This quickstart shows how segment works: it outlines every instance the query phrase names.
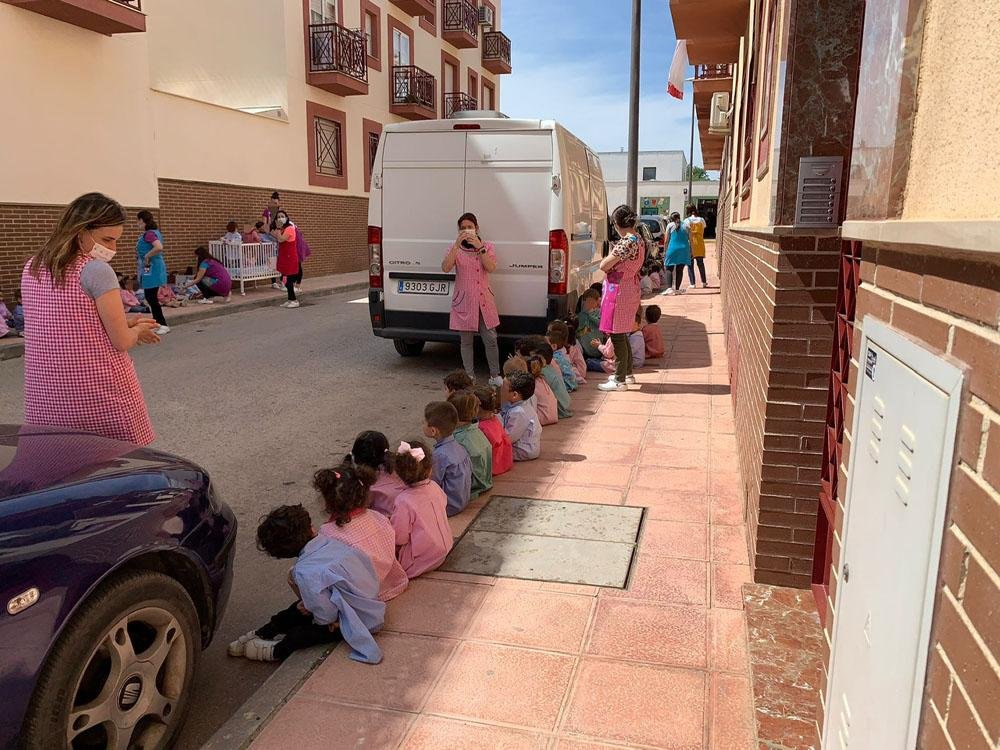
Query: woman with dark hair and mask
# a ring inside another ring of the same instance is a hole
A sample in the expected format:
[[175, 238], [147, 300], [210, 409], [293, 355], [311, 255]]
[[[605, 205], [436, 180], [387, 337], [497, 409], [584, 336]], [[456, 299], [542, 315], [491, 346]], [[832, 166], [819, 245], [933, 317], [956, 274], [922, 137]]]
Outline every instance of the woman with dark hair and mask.
[[117, 275], [110, 265], [127, 216], [119, 203], [100, 193], [88, 193], [74, 200], [66, 209], [46, 243], [26, 262], [21, 279], [26, 326], [24, 381], [26, 424], [70, 428], [140, 445], [153, 443], [154, 434], [134, 365], [127, 352], [138, 344], [157, 343], [156, 321], [146, 318], [126, 317], [121, 300]]
[[639, 274], [644, 258], [644, 244], [636, 230], [638, 218], [634, 210], [625, 204], [614, 209], [611, 218], [621, 239], [613, 244], [610, 253], [601, 261], [600, 268], [606, 275], [601, 301], [600, 331], [610, 336], [615, 352], [616, 370], [605, 383], [600, 384], [597, 388], [607, 391], [625, 391], [635, 380], [633, 372], [633, 355], [629, 341], [629, 335], [635, 326], [635, 317], [641, 303], [641, 290]]
[[301, 281], [302, 275], [301, 261], [298, 249], [299, 235], [298, 229], [291, 221], [286, 211], [279, 209], [276, 213], [270, 229], [270, 234], [279, 244], [276, 270], [284, 277], [288, 298], [281, 306], [288, 308], [297, 308], [301, 305], [296, 298], [295, 285]]
[[497, 332], [499, 318], [494, 295], [489, 282], [489, 275], [496, 270], [497, 263], [494, 245], [480, 237], [478, 220], [473, 213], [464, 213], [458, 220], [459, 235], [447, 252], [441, 266], [443, 273], [456, 272], [449, 324], [450, 329], [460, 333], [462, 359], [464, 369], [474, 380], [474, 336], [477, 331], [483, 340], [489, 368], [490, 384], [497, 387], [502, 383], [500, 368]]

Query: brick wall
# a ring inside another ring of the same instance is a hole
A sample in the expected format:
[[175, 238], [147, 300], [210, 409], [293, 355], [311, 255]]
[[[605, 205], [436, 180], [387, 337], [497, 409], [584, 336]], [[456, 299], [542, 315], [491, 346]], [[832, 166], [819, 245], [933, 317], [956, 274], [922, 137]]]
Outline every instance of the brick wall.
[[[14, 204], [0, 203], [0, 292], [9, 303], [14, 290], [20, 286], [21, 273], [25, 262], [49, 237], [66, 206]], [[111, 264], [118, 271], [131, 276], [135, 273], [135, 256], [134, 249], [137, 238], [134, 218], [139, 208], [130, 206], [127, 211], [129, 217], [118, 245], [118, 253]], [[158, 214], [157, 209], [152, 209], [154, 216]]]
[[[256, 187], [161, 179], [159, 183], [161, 225], [164, 235], [168, 269], [181, 271], [194, 262], [193, 251], [199, 245], [221, 237], [229, 220], [236, 220], [242, 232], [243, 225], [259, 219], [273, 188]], [[361, 270], [367, 266], [367, 217], [368, 203], [367, 198], [302, 192], [281, 191], [281, 204], [308, 241], [313, 253], [305, 266], [306, 277]]]
[[[961, 256], [953, 250], [864, 245], [862, 280], [857, 303], [855, 349], [857, 354], [863, 318], [869, 314], [892, 325], [934, 351], [945, 354], [967, 366], [965, 395], [959, 418], [955, 466], [951, 481], [933, 625], [919, 747], [925, 750], [995, 747], [1000, 739], [1000, 521], [1000, 377], [996, 376], [1000, 359], [1000, 260]], [[840, 552], [835, 536], [832, 559], [830, 597], [834, 599]], [[837, 522], [842, 527], [846, 482], [840, 481]], [[848, 411], [852, 410], [857, 371], [857, 361], [852, 362]], [[848, 464], [850, 435], [845, 432], [844, 465]], [[833, 617], [826, 617], [827, 638], [832, 638]]]
[[[159, 180], [160, 209], [151, 209], [157, 217], [164, 235], [165, 256], [170, 272], [182, 272], [194, 263], [193, 251], [197, 246], [221, 237], [229, 220], [236, 220], [241, 227], [258, 219], [272, 191], [266, 188], [171, 180]], [[306, 277], [361, 270], [367, 266], [367, 198], [282, 191], [282, 205], [302, 231], [313, 252], [305, 267]], [[0, 204], [0, 291], [7, 296], [18, 287], [24, 262], [47, 239], [65, 206], [10, 204]], [[127, 207], [128, 217], [113, 265], [118, 271], [130, 275], [135, 274], [135, 215], [140, 207]]]
[[836, 238], [780, 237], [747, 234], [732, 229], [724, 233], [722, 257], [723, 307], [739, 454], [747, 506], [748, 542], [756, 581], [804, 588], [810, 584], [815, 536], [823, 436], [829, 385], [829, 368], [840, 244]]

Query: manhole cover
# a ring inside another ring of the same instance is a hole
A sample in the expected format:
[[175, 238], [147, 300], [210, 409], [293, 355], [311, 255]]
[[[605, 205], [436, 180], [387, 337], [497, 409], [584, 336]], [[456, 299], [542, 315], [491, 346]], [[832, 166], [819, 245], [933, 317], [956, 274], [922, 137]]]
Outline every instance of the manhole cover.
[[643, 515], [643, 508], [541, 500], [503, 496], [494, 496], [455, 547], [440, 569], [448, 571], [515, 578], [625, 588]]

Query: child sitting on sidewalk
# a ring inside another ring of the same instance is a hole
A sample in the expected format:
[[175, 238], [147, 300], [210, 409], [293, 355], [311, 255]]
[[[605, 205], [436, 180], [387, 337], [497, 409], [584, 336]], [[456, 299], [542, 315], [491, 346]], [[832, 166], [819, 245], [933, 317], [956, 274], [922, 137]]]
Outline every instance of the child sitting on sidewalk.
[[336, 468], [319, 470], [314, 474], [313, 485], [324, 499], [324, 508], [330, 520], [321, 526], [320, 534], [347, 544], [368, 556], [380, 582], [378, 598], [387, 602], [404, 591], [409, 581], [395, 557], [395, 535], [390, 522], [385, 516], [367, 507], [369, 502], [369, 489], [375, 481], [375, 472], [364, 466], [343, 464]]
[[571, 401], [563, 376], [555, 363], [552, 347], [546, 343], [540, 343], [536, 349], [533, 355], [541, 358], [545, 364], [542, 370], [542, 376], [545, 381], [555, 396], [557, 408], [557, 419], [564, 419], [572, 416]]
[[[513, 355], [505, 362], [502, 369], [502, 373], [504, 377], [516, 372], [528, 373], [528, 365], [525, 357], [518, 355]], [[537, 397], [533, 394], [527, 403], [531, 406], [532, 410], [537, 412]], [[503, 400], [501, 396], [500, 401], [502, 407]]]
[[[576, 338], [582, 349], [585, 360], [595, 359], [599, 360], [602, 356], [597, 346], [605, 340], [605, 335], [599, 331], [601, 297], [601, 293], [592, 288], [584, 292], [580, 299], [582, 305], [577, 317]], [[596, 339], [597, 345], [592, 343]]]
[[424, 417], [424, 435], [436, 441], [433, 452], [433, 479], [442, 489], [447, 497], [447, 515], [452, 516], [462, 512], [470, 501], [472, 474], [471, 461], [468, 452], [453, 438], [453, 433], [458, 424], [458, 412], [452, 404], [438, 401], [429, 403], [425, 408]]
[[364, 431], [357, 436], [352, 447], [352, 451], [345, 458], [345, 463], [368, 467], [376, 473], [376, 479], [369, 491], [370, 502], [369, 507], [388, 517], [391, 516], [396, 497], [406, 486], [393, 470], [392, 459], [387, 438], [383, 433], [375, 431]]
[[[645, 344], [642, 329], [642, 312], [641, 307], [637, 312], [632, 332], [627, 336], [632, 351], [633, 371], [642, 367], [645, 363]], [[603, 344], [598, 344], [603, 358], [598, 363], [601, 370], [614, 376], [616, 369], [616, 360], [611, 337]], [[592, 363], [588, 360], [588, 369]]]
[[503, 386], [503, 406], [501, 412], [503, 426], [511, 441], [514, 461], [523, 461], [537, 459], [540, 453], [542, 426], [535, 411], [528, 402], [533, 395], [537, 380], [527, 373], [521, 372], [513, 372], [505, 378]]
[[493, 487], [492, 450], [490, 443], [475, 422], [479, 411], [479, 401], [471, 391], [466, 390], [451, 394], [447, 400], [455, 407], [458, 414], [458, 426], [453, 433], [455, 439], [469, 454], [472, 472], [470, 498], [475, 499], [484, 492], [489, 491]]
[[535, 380], [534, 396], [536, 400], [535, 408], [541, 425], [549, 425], [558, 423], [558, 403], [554, 391], [544, 376], [545, 363], [541, 356], [531, 354], [526, 361], [528, 372]]
[[472, 378], [463, 370], [457, 370], [448, 374], [444, 379], [444, 383], [446, 391], [446, 397], [456, 392], [473, 388], [474, 384]]
[[665, 355], [665, 346], [661, 330], [658, 323], [661, 317], [661, 308], [656, 305], [648, 305], [644, 311], [645, 325], [641, 328], [644, 341], [645, 353], [645, 360], [657, 359]]
[[410, 579], [439, 566], [453, 547], [453, 538], [447, 519], [447, 499], [441, 487], [430, 479], [433, 468], [433, 461], [429, 448], [418, 441], [400, 444], [395, 459], [395, 466], [406, 486], [397, 498], [391, 521], [395, 534], [397, 558]]
[[546, 338], [553, 351], [553, 359], [562, 375], [566, 389], [571, 392], [578, 388], [578, 379], [569, 355], [566, 348], [568, 343], [569, 333], [569, 327], [564, 321], [556, 320], [548, 325]]
[[382, 653], [371, 634], [380, 630], [384, 620], [385, 604], [377, 599], [379, 582], [369, 559], [362, 553], [342, 543], [315, 533], [309, 514], [301, 504], [276, 508], [260, 522], [256, 534], [258, 548], [277, 559], [298, 558], [289, 575], [289, 584], [298, 599], [295, 603], [273, 616], [267, 624], [243, 635], [228, 645], [228, 654], [258, 661], [280, 661], [288, 657], [293, 651], [319, 644], [344, 640], [353, 648], [350, 657], [355, 660], [375, 664], [381, 661]]
[[497, 390], [488, 386], [482, 386], [475, 389], [474, 393], [479, 403], [478, 426], [480, 430], [490, 443], [492, 451], [492, 467], [493, 477], [502, 474], [510, 470], [513, 464], [513, 451], [510, 439], [497, 415], [499, 404], [499, 395]]

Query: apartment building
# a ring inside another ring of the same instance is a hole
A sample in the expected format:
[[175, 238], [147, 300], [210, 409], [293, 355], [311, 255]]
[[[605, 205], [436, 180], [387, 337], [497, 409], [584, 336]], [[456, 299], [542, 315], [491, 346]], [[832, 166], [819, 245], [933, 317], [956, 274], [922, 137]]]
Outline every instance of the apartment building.
[[[688, 204], [696, 205], [709, 223], [707, 231], [709, 237], [714, 236], [714, 231], [719, 189], [718, 182], [710, 180], [695, 180], [691, 185], [691, 196], [688, 195], [688, 158], [682, 150], [663, 150], [659, 151], [640, 151], [638, 157], [638, 210], [641, 215], [668, 215], [675, 210], [683, 215]], [[605, 152], [599, 154], [606, 185], [609, 211], [626, 202], [627, 190], [627, 152]]]
[[[1000, 116], [991, 93], [1000, 83], [1000, 71], [993, 63], [1000, 45], [983, 20], [995, 17], [995, 8], [983, 0], [901, 0], [806, 3], [789, 0], [670, 0], [674, 26], [696, 67], [695, 98], [706, 168], [722, 170], [719, 217], [725, 321], [753, 577], [760, 582], [812, 588], [825, 639], [818, 730], [827, 747], [995, 748], [1000, 742], [1000, 493], [1000, 172], [992, 155], [1000, 130]], [[731, 112], [711, 114], [713, 93], [730, 93]]]
[[[366, 231], [370, 167], [385, 123], [446, 117], [459, 110], [500, 108], [500, 76], [511, 72], [511, 43], [500, 29], [501, 0], [184, 0], [0, 0], [0, 47], [4, 48], [8, 94], [18, 102], [17, 114], [6, 118], [0, 149], [0, 289], [8, 293], [17, 285], [24, 259], [43, 241], [65, 204], [81, 193], [100, 189], [133, 211], [148, 207], [159, 217], [171, 271], [189, 266], [194, 248], [222, 235], [226, 221], [254, 222], [274, 189], [314, 250], [306, 276], [358, 270], [367, 264]], [[134, 265], [128, 252], [121, 252], [115, 262], [126, 272]], [[135, 239], [130, 226], [124, 238], [125, 248]]]

